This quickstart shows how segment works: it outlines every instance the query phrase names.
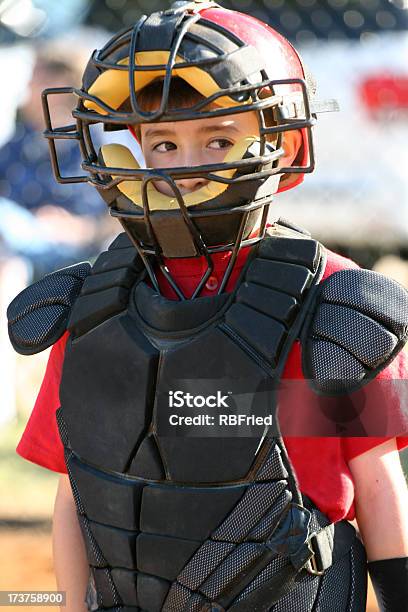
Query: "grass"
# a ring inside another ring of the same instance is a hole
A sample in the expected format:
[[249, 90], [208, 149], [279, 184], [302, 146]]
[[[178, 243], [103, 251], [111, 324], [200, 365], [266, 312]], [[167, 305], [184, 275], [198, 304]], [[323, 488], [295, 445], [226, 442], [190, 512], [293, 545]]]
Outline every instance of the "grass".
[[4, 519], [10, 518], [19, 519], [39, 519], [48, 518], [52, 515], [55, 495], [59, 475], [23, 459], [14, 451], [25, 426], [25, 419], [20, 421], [14, 420], [0, 430], [0, 479], [1, 485], [0, 508], [0, 517]]
[[42, 519], [50, 518], [52, 514], [55, 495], [59, 475], [23, 459], [16, 453], [15, 449], [22, 434], [32, 409], [44, 374], [49, 352], [49, 351], [29, 357], [24, 357], [11, 352], [7, 355], [9, 359], [16, 355], [15, 374], [14, 384], [16, 391], [16, 417], [0, 428], [0, 481], [1, 485], [0, 504], [0, 519], [11, 518], [19, 520]]

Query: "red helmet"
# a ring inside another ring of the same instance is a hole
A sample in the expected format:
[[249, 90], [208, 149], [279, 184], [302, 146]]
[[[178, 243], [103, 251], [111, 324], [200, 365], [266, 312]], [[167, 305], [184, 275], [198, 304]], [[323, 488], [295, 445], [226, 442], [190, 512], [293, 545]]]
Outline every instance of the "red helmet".
[[[48, 89], [43, 94], [47, 132], [56, 178], [62, 182], [85, 181], [94, 184], [109, 205], [111, 214], [119, 219], [146, 263], [153, 254], [165, 272], [162, 256], [175, 257], [205, 255], [209, 266], [194, 295], [199, 294], [212, 270], [211, 252], [232, 249], [234, 257], [241, 246], [255, 243], [263, 237], [269, 205], [275, 192], [292, 188], [302, 181], [304, 174], [314, 170], [312, 131], [316, 110], [313, 104], [314, 86], [297, 52], [285, 38], [266, 24], [251, 16], [222, 8], [214, 2], [197, 1], [193, 2], [175, 2], [170, 9], [143, 17], [133, 26], [118, 33], [100, 50], [93, 53], [84, 74], [82, 89]], [[91, 124], [102, 123], [107, 130], [124, 129], [133, 124], [183, 121], [228, 115], [248, 111], [256, 111], [260, 128], [259, 138], [236, 143], [222, 163], [178, 168], [140, 168], [130, 150], [119, 144], [104, 145], [99, 152], [94, 151]], [[83, 159], [82, 168], [89, 174], [81, 177], [60, 177], [54, 140], [69, 137], [79, 141]], [[77, 125], [52, 129], [47, 102], [49, 94], [74, 92], [80, 100], [73, 114]], [[176, 77], [185, 81], [203, 97], [191, 107], [169, 108], [169, 91]], [[297, 158], [291, 168], [279, 168], [278, 163], [284, 152], [281, 146], [283, 134], [290, 130], [301, 130], [302, 144]], [[158, 79], [161, 83], [161, 98], [159, 106], [151, 111], [142, 110], [138, 103], [139, 92]], [[177, 186], [177, 179], [199, 176], [208, 181], [205, 187], [182, 196]], [[154, 180], [164, 180], [171, 186], [174, 196], [166, 196], [155, 189]], [[251, 237], [251, 232], [261, 216], [261, 229], [257, 238]], [[152, 266], [147, 267], [157, 288]], [[321, 104], [318, 111], [334, 109]], [[225, 278], [220, 289], [225, 289]]]

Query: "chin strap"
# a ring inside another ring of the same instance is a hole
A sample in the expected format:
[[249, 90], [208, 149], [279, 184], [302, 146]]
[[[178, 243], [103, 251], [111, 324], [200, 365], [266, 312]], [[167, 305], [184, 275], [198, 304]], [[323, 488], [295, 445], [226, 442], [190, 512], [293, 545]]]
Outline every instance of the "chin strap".
[[373, 561], [368, 563], [368, 569], [373, 585], [381, 612], [408, 612], [408, 557], [402, 557], [383, 560]]

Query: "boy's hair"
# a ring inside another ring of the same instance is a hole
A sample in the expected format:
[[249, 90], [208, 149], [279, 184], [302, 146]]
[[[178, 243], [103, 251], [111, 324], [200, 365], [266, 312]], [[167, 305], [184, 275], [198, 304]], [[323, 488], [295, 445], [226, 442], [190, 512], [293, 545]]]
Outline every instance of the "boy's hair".
[[[193, 106], [204, 99], [204, 96], [184, 80], [180, 77], [173, 77], [170, 82], [169, 99], [169, 109], [182, 108], [189, 108]], [[163, 79], [159, 77], [145, 87], [138, 93], [137, 98], [139, 104], [143, 111], [151, 111], [156, 108], [160, 101], [162, 96]]]
[[[180, 77], [173, 77], [170, 82], [169, 96], [168, 101], [168, 109], [171, 110], [178, 108], [190, 108], [197, 104], [205, 99], [203, 95], [195, 89]], [[147, 112], [151, 112], [158, 108], [162, 96], [163, 78], [158, 77], [148, 85], [138, 92], [137, 97], [138, 104], [142, 111]], [[140, 142], [140, 126], [135, 124], [134, 129], [137, 136]], [[209, 104], [204, 108], [208, 109], [217, 107], [213, 104]], [[127, 103], [130, 110], [130, 102], [128, 98]]]

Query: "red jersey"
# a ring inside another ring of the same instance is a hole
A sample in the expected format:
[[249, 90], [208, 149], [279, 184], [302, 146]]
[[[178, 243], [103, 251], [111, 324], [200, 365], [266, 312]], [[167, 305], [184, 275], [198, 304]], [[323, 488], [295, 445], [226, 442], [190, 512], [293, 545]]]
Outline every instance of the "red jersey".
[[[296, 473], [301, 492], [306, 495], [333, 521], [344, 519], [352, 520], [355, 516], [353, 480], [348, 465], [351, 459], [386, 441], [391, 438], [357, 437], [283, 437], [286, 447]], [[67, 473], [62, 444], [58, 432], [55, 414], [59, 404], [59, 389], [66, 342], [68, 337], [67, 333], [52, 347], [43, 381], [32, 413], [16, 450], [19, 455], [26, 459], [56, 472]], [[190, 296], [206, 268], [206, 260], [202, 259], [173, 259], [166, 262], [176, 282], [186, 295]], [[201, 295], [214, 295], [228, 263], [230, 252], [213, 254], [214, 270]], [[284, 379], [303, 379], [300, 342], [295, 342], [289, 355], [283, 375]], [[408, 379], [408, 357], [401, 352], [392, 363], [378, 375], [386, 380]], [[359, 267], [354, 262], [327, 250], [327, 259], [323, 280], [339, 269]], [[250, 247], [240, 250], [226, 289], [231, 292], [245, 263]], [[166, 297], [173, 298], [174, 292], [159, 272], [158, 279], [161, 290]], [[400, 450], [408, 445], [408, 438], [399, 437], [396, 442]], [[392, 410], [392, 406], [384, 406], [384, 410]]]

